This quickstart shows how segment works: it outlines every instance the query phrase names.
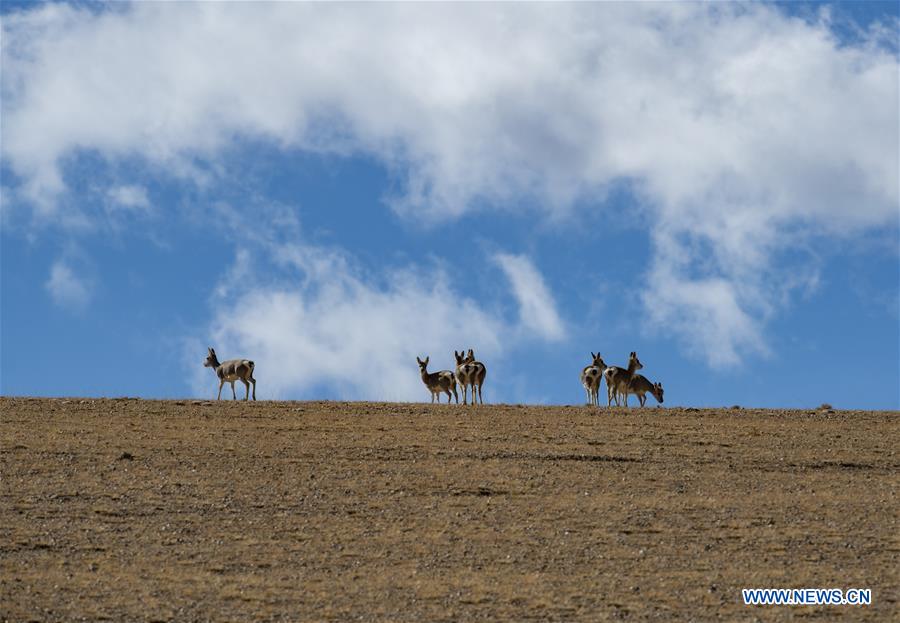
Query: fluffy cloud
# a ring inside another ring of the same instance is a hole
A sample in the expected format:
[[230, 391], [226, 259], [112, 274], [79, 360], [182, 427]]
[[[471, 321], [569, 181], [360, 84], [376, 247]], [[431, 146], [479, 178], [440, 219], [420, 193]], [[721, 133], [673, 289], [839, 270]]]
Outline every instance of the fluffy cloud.
[[[826, 13], [816, 22], [790, 18], [771, 5], [676, 3], [533, 5], [380, 5], [141, 3], [100, 13], [54, 4], [3, 18], [3, 155], [39, 214], [52, 215], [65, 188], [63, 164], [70, 155], [88, 149], [109, 158], [137, 157], [177, 175], [202, 182], [220, 153], [243, 137], [261, 138], [285, 147], [316, 152], [374, 155], [403, 182], [392, 203], [399, 213], [436, 221], [482, 206], [512, 209], [523, 198], [564, 219], [576, 201], [601, 201], [610, 184], [625, 180], [633, 190], [654, 244], [643, 300], [650, 320], [661, 328], [673, 328], [712, 364], [733, 363], [764, 340], [764, 325], [772, 310], [758, 299], [790, 289], [796, 280], [780, 271], [772, 259], [813, 234], [843, 236], [896, 222], [898, 199], [898, 74], [896, 54], [880, 45], [883, 29], [875, 28], [850, 45], [837, 40]], [[697, 341], [699, 332], [718, 339]]]
[[148, 211], [151, 206], [145, 187], [137, 185], [122, 185], [111, 188], [106, 192], [109, 200], [109, 209], [113, 211]]
[[[688, 203], [700, 217], [707, 203], [758, 200], [754, 210], [803, 215], [827, 210], [844, 223], [880, 219], [886, 200], [897, 199], [896, 108], [896, 57], [879, 48], [839, 46], [826, 23], [809, 24], [767, 7], [659, 6], [401, 6], [237, 5], [142, 3], [100, 14], [56, 4], [4, 19], [4, 151], [39, 201], [63, 188], [60, 162], [75, 149], [95, 149], [112, 156], [137, 155], [168, 166], [218, 151], [239, 136], [260, 136], [303, 149], [373, 153], [395, 166], [409, 183], [399, 205], [424, 209], [436, 217], [468, 209], [475, 197], [503, 200], [536, 193], [552, 210], [621, 177], [640, 179], [647, 195], [681, 214]], [[846, 213], [849, 198], [862, 209]]]
[[45, 288], [58, 306], [71, 311], [80, 311], [86, 308], [91, 298], [91, 288], [86, 280], [78, 276], [69, 264], [63, 260], [58, 260], [51, 268], [50, 275], [45, 284]]

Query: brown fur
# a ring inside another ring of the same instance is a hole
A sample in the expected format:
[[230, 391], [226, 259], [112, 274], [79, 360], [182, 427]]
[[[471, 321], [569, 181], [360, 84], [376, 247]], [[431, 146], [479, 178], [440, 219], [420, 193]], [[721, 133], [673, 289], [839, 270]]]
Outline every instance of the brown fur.
[[660, 404], [663, 403], [664, 390], [661, 383], [651, 383], [647, 378], [640, 374], [636, 374], [629, 383], [627, 389], [627, 394], [633, 394], [637, 396], [642, 407], [645, 406], [646, 398], [646, 393], [650, 392]]
[[453, 372], [446, 370], [433, 373], [427, 373], [427, 366], [430, 358], [427, 355], [424, 361], [416, 357], [419, 367], [422, 380], [431, 393], [433, 404], [437, 396], [437, 402], [440, 402], [440, 393], [445, 392], [448, 397], [448, 405], [450, 402], [451, 392], [458, 405], [457, 383]]
[[637, 356], [636, 352], [632, 351], [629, 357], [629, 361], [627, 369], [615, 366], [607, 368], [604, 372], [608, 390], [608, 405], [609, 407], [614, 399], [618, 407], [619, 405], [619, 394], [624, 394], [624, 405], [627, 406], [627, 392], [628, 384], [634, 376], [635, 372], [643, 367]]
[[583, 368], [580, 377], [581, 382], [587, 393], [587, 399], [589, 405], [599, 406], [599, 388], [606, 365], [599, 353], [595, 354], [591, 351], [592, 364]]
[[213, 348], [209, 346], [208, 351], [208, 355], [204, 363], [204, 367], [209, 367], [213, 368], [220, 382], [217, 400], [221, 398], [221, 394], [222, 388], [225, 382], [229, 382], [231, 386], [233, 394], [233, 398], [237, 400], [233, 382], [240, 380], [246, 385], [246, 393], [245, 400], [249, 400], [251, 383], [253, 388], [253, 400], [256, 400], [255, 390], [256, 388], [256, 381], [253, 377], [253, 373], [255, 368], [255, 364], [252, 360], [240, 359], [228, 360], [220, 363]]
[[462, 351], [458, 352], [454, 350], [454, 356], [457, 364], [456, 371], [456, 377], [463, 389], [464, 397], [463, 404], [467, 404], [468, 386], [472, 386], [472, 404], [477, 404], [476, 397], [483, 405], [482, 386], [486, 376], [486, 367], [481, 362], [476, 361], [473, 349], [469, 349], [468, 354], [464, 355]]

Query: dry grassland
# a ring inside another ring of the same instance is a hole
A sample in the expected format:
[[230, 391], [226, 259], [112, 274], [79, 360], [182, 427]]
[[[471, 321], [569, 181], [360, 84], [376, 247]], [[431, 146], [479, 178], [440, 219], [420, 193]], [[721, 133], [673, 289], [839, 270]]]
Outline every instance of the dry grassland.
[[[0, 620], [19, 621], [453, 621], [896, 620], [900, 611], [900, 503], [900, 416], [897, 412], [623, 409], [491, 405], [472, 409], [447, 405], [310, 402], [229, 402], [1, 398], [0, 403]], [[740, 600], [741, 587], [871, 587], [874, 603], [868, 607], [745, 607]]]

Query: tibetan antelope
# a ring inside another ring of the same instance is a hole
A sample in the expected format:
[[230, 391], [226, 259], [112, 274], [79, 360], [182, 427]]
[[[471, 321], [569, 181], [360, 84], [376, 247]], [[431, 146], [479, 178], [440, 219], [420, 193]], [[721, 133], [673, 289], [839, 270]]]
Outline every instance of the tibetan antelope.
[[466, 362], [476, 366], [476, 370], [473, 388], [473, 404], [474, 402], [474, 394], [475, 388], [477, 385], [479, 400], [482, 405], [483, 403], [482, 390], [483, 383], [486, 377], [486, 368], [483, 363], [476, 360], [474, 350], [470, 348], [467, 353]]
[[660, 382], [652, 383], [645, 377], [639, 374], [635, 374], [628, 384], [627, 389], [627, 394], [633, 394], [638, 397], [641, 407], [645, 406], [647, 392], [651, 393], [660, 404], [663, 403], [663, 397], [664, 391]]
[[477, 390], [477, 396], [483, 405], [482, 387], [486, 374], [486, 368], [482, 363], [475, 360], [473, 349], [469, 349], [468, 355], [461, 352], [454, 351], [454, 356], [457, 364], [456, 371], [456, 379], [463, 388], [464, 398], [463, 404], [467, 404], [468, 387], [472, 386], [472, 404], [477, 404], [476, 395]]
[[453, 372], [445, 370], [432, 373], [427, 372], [427, 366], [430, 358], [427, 355], [424, 361], [417, 358], [422, 380], [431, 393], [432, 403], [434, 403], [436, 398], [440, 403], [440, 393], [445, 392], [448, 397], [448, 405], [450, 402], [451, 392], [458, 405], [457, 383]]
[[222, 387], [226, 381], [230, 383], [233, 394], [233, 397], [236, 401], [236, 395], [233, 383], [237, 380], [241, 380], [246, 386], [246, 393], [245, 400], [249, 399], [251, 383], [253, 387], [253, 400], [256, 400], [255, 390], [256, 386], [256, 381], [253, 377], [253, 373], [255, 366], [254, 362], [246, 359], [236, 359], [230, 360], [220, 363], [213, 348], [208, 347], [208, 355], [203, 366], [213, 368], [220, 382], [217, 400], [221, 398]]
[[619, 394], [624, 394], [624, 403], [627, 407], [627, 392], [628, 384], [634, 376], [635, 372], [643, 367], [637, 356], [636, 352], [632, 351], [629, 357], [629, 361], [627, 369], [615, 366], [609, 367], [604, 371], [604, 377], [607, 383], [608, 397], [608, 407], [615, 398], [616, 405], [619, 406]]
[[606, 365], [599, 353], [595, 354], [591, 351], [592, 364], [584, 368], [581, 373], [580, 378], [582, 384], [586, 390], [588, 405], [599, 406], [599, 389], [600, 385]]

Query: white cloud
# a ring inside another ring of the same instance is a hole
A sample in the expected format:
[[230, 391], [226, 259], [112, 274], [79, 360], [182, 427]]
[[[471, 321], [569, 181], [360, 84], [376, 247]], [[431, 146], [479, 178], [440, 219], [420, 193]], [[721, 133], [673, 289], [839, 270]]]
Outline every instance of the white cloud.
[[[554, 208], [622, 176], [640, 179], [649, 195], [669, 206], [708, 202], [710, 191], [725, 187], [736, 197], [764, 197], [772, 214], [786, 208], [800, 214], [845, 207], [847, 197], [882, 199], [840, 219], [862, 223], [884, 212], [884, 198], [897, 199], [895, 137], [884, 129], [896, 128], [896, 58], [878, 48], [838, 46], [827, 26], [787, 18], [771, 7], [649, 6], [393, 6], [243, 5], [138, 3], [124, 10], [99, 14], [55, 4], [4, 19], [5, 153], [45, 198], [62, 187], [58, 161], [74, 149], [96, 149], [107, 155], [137, 155], [167, 165], [214, 153], [240, 135], [261, 136], [306, 149], [373, 152], [410, 176], [403, 206], [423, 208], [436, 217], [468, 209], [474, 196], [500, 200], [536, 193]], [[824, 205], [805, 205], [812, 196]]]
[[63, 260], [59, 260], [52, 265], [49, 278], [45, 283], [45, 287], [57, 305], [71, 311], [80, 311], [86, 308], [91, 298], [91, 289], [87, 281], [77, 275], [71, 267]]
[[[534, 302], [520, 299], [523, 326], [510, 323], [484, 303], [461, 295], [441, 268], [408, 268], [375, 275], [362, 273], [352, 257], [332, 249], [294, 244], [266, 244], [266, 275], [279, 274], [278, 280], [260, 284], [253, 283], [255, 271], [247, 249], [238, 253], [234, 269], [225, 272], [226, 282], [238, 278], [244, 284], [220, 283], [209, 333], [211, 343], [223, 357], [246, 357], [255, 360], [261, 395], [272, 397], [306, 397], [325, 387], [343, 399], [424, 400], [428, 395], [419, 378], [415, 357], [431, 356], [430, 370], [453, 369], [453, 350], [474, 348], [479, 358], [489, 364], [492, 378], [499, 378], [496, 365], [525, 335]], [[523, 269], [529, 279], [541, 284], [543, 279], [526, 257], [508, 256], [515, 266], [510, 276]], [[215, 383], [211, 375], [194, 367], [194, 391], [206, 394]], [[504, 388], [496, 383], [490, 391], [493, 401], [504, 395]], [[553, 338], [554, 334], [546, 330], [536, 337]], [[517, 294], [522, 286], [512, 284]]]
[[252, 261], [252, 254], [247, 248], [240, 248], [235, 251], [233, 263], [226, 273], [224, 277], [220, 279], [213, 291], [216, 298], [221, 299], [225, 299], [235, 291], [245, 290], [248, 283], [252, 283], [256, 277]]
[[714, 277], [687, 279], [664, 265], [657, 264], [650, 275], [650, 289], [644, 293], [644, 299], [650, 320], [658, 326], [669, 327], [683, 338], [689, 351], [706, 357], [712, 366], [730, 366], [740, 363], [742, 352], [768, 353], [768, 348], [758, 324], [746, 309], [754, 309], [753, 303], [743, 299], [743, 291], [728, 280]]
[[138, 185], [123, 185], [110, 188], [107, 192], [109, 202], [109, 209], [114, 210], [137, 211], [144, 212], [148, 211], [151, 207], [147, 194], [146, 188]]
[[496, 253], [493, 260], [500, 266], [510, 283], [519, 306], [521, 324], [524, 329], [548, 340], [559, 340], [565, 337], [565, 329], [556, 309], [556, 305], [552, 295], [546, 286], [543, 278], [526, 256], [501, 253]]
[[[137, 156], [174, 174], [192, 177], [197, 159], [215, 165], [219, 153], [242, 137], [262, 138], [287, 147], [319, 152], [369, 154], [385, 162], [404, 184], [393, 202], [398, 212], [434, 220], [454, 217], [479, 205], [512, 209], [520, 198], [534, 198], [550, 215], [568, 217], [574, 201], [602, 197], [611, 183], [627, 179], [640, 197], [655, 246], [644, 298], [650, 320], [693, 343], [694, 328], [712, 322], [729, 348], [698, 347], [711, 363], [737, 361], [761, 337], [769, 311], [752, 303], [758, 293], [787, 288], [771, 256], [786, 249], [785, 230], [844, 236], [895, 222], [898, 203], [898, 68], [896, 54], [882, 47], [885, 25], [876, 25], [855, 44], [839, 43], [825, 14], [816, 24], [793, 18], [766, 4], [686, 3], [475, 5], [380, 5], [140, 3], [99, 13], [53, 4], [3, 17], [3, 155], [40, 214], [53, 214], [65, 185], [60, 163], [77, 150], [95, 150], [109, 158]], [[705, 294], [688, 300], [679, 289]]]

